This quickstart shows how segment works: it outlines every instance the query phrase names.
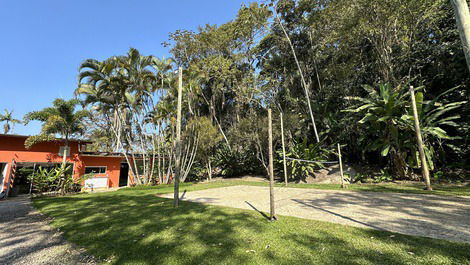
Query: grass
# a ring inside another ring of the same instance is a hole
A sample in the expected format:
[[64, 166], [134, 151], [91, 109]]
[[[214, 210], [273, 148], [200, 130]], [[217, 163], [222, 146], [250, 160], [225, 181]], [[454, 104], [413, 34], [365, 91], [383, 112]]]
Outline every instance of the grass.
[[[278, 222], [269, 222], [256, 212], [238, 209], [184, 202], [176, 209], [172, 207], [172, 200], [161, 198], [154, 195], [173, 191], [171, 186], [124, 188], [116, 192], [87, 194], [64, 197], [54, 197], [35, 199], [34, 204], [39, 210], [53, 218], [52, 225], [61, 229], [68, 240], [87, 249], [90, 254], [109, 264], [470, 264], [470, 245], [440, 240], [410, 236], [284, 216]], [[189, 191], [238, 184], [231, 182], [218, 182], [206, 184], [184, 184], [182, 189]], [[251, 185], [265, 185], [263, 182]]]
[[[470, 184], [463, 185], [445, 184], [433, 184], [433, 191], [424, 190], [424, 184], [413, 182], [407, 183], [390, 183], [368, 184], [350, 184], [347, 189], [342, 189], [339, 184], [295, 184], [289, 183], [287, 187], [298, 188], [306, 188], [328, 190], [342, 190], [364, 192], [393, 192], [398, 193], [421, 194], [426, 194], [446, 196], [470, 196]], [[203, 186], [206, 188], [208, 187], [213, 188], [234, 185], [244, 185], [265, 186], [270, 185], [265, 182], [261, 182], [224, 179], [226, 180], [218, 181], [203, 184], [208, 186]], [[277, 182], [276, 187], [285, 187], [285, 185]], [[201, 184], [196, 184], [194, 188], [195, 188]]]
[[[381, 183], [377, 184], [349, 184], [347, 190], [354, 191], [381, 192], [409, 193], [412, 194], [428, 194], [446, 196], [470, 196], [470, 185], [458, 185], [440, 184], [436, 184], [432, 185], [433, 191], [424, 190], [424, 184], [420, 183], [406, 183], [402, 184], [388, 183]], [[340, 185], [334, 184], [289, 184], [288, 187], [309, 188], [332, 190], [343, 190]]]

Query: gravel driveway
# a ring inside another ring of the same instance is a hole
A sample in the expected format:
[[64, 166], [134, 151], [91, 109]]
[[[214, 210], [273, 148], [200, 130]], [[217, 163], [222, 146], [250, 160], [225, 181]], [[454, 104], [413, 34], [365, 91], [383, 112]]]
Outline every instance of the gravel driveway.
[[[445, 239], [470, 243], [470, 197], [458, 197], [427, 195], [392, 193], [337, 191], [291, 188], [275, 188], [275, 200], [276, 214], [285, 215], [375, 229], [414, 235]], [[254, 186], [232, 186], [228, 187], [182, 193], [183, 200], [231, 207], [269, 212], [269, 188]], [[163, 197], [172, 198], [173, 194], [168, 194]]]
[[78, 250], [65, 241], [58, 231], [49, 226], [45, 217], [38, 212], [32, 207], [31, 202], [27, 196], [20, 196], [0, 201], [0, 264], [23, 264], [28, 265], [49, 264], [53, 265], [72, 264], [94, 264], [93, 259], [83, 254], [83, 250]]

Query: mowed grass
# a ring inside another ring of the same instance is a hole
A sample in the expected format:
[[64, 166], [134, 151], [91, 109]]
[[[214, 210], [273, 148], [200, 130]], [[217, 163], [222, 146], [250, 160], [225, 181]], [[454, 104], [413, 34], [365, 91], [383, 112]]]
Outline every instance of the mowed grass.
[[[257, 212], [252, 211], [186, 202], [182, 202], [179, 208], [174, 209], [172, 200], [156, 197], [157, 194], [172, 192], [172, 186], [130, 188], [108, 193], [83, 194], [74, 196], [41, 198], [34, 200], [35, 206], [43, 212], [53, 218], [52, 224], [61, 230], [69, 241], [86, 248], [88, 252], [104, 263], [113, 264], [360, 264], [470, 264], [470, 244], [458, 243], [346, 226], [291, 217], [281, 216], [277, 222], [269, 222]], [[217, 182], [208, 184], [184, 184], [182, 189], [187, 191], [233, 185], [234, 183]]]
[[470, 185], [468, 184], [457, 185], [453, 184], [432, 184], [433, 190], [431, 191], [424, 190], [424, 184], [420, 183], [405, 183], [401, 184], [391, 183], [380, 183], [378, 184], [352, 184], [348, 185], [347, 189], [341, 189], [340, 185], [334, 184], [288, 184], [288, 187], [311, 188], [317, 189], [334, 190], [364, 191], [373, 192], [390, 192], [401, 193], [422, 194], [426, 194], [446, 196], [470, 196]]
[[[337, 190], [375, 192], [391, 192], [400, 193], [421, 194], [425, 194], [445, 196], [470, 196], [470, 184], [433, 184], [433, 191], [424, 190], [424, 184], [417, 182], [410, 182], [406, 183], [389, 183], [367, 184], [349, 184], [346, 189], [342, 189], [340, 185], [336, 184], [299, 184], [289, 183], [287, 187], [295, 188], [304, 188], [328, 190]], [[210, 183], [204, 183], [204, 188], [213, 187], [220, 187], [234, 185], [243, 185], [266, 186], [270, 184], [266, 182], [246, 181], [225, 179], [223, 180], [217, 181]], [[282, 183], [276, 183], [275, 187], [286, 187], [286, 186]], [[202, 184], [196, 184], [196, 186]]]

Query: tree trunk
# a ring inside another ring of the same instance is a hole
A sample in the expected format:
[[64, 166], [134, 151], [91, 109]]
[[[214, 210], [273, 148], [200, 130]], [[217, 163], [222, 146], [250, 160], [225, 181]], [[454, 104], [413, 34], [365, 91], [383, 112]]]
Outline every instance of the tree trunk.
[[209, 183], [212, 179], [212, 170], [210, 158], [208, 158], [207, 169], [208, 167], [208, 173]]
[[450, 0], [453, 6], [457, 25], [462, 44], [463, 49], [468, 67], [470, 72], [470, 14], [468, 5], [466, 0]]
[[415, 130], [416, 134], [418, 147], [421, 163], [422, 174], [425, 181], [427, 191], [428, 190], [432, 190], [432, 186], [431, 186], [428, 167], [425, 154], [424, 149], [421, 133], [420, 129], [418, 113], [415, 100], [414, 89], [411, 85], [410, 90], [414, 119]]
[[62, 176], [62, 180], [60, 184], [59, 183], [60, 188], [60, 192], [63, 196], [65, 193], [65, 186], [67, 175], [65, 171], [66, 166], [66, 162], [68, 146], [68, 137], [66, 134], [65, 138], [63, 154], [63, 159], [62, 164], [61, 166], [64, 171]]
[[306, 82], [305, 79], [301, 66], [296, 54], [295, 49], [290, 38], [279, 17], [276, 11], [276, 6], [274, 9], [275, 15], [282, 30], [284, 34], [285, 35], [290, 47], [295, 61], [299, 72], [304, 90], [308, 108], [314, 131], [317, 143], [321, 142], [320, 141], [319, 136], [316, 125], [312, 109], [310, 99], [308, 88], [309, 87]]

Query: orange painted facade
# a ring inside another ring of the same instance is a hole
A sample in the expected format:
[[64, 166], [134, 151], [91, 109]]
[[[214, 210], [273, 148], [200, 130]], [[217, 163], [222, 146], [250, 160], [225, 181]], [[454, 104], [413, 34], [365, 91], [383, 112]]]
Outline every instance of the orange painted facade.
[[[24, 145], [27, 136], [11, 135], [0, 135], [0, 163], [8, 163], [7, 170], [4, 179], [0, 186], [0, 191], [3, 184], [4, 191], [8, 182], [13, 162], [20, 163], [61, 163], [63, 158], [59, 153], [60, 147], [64, 145], [62, 140], [55, 141], [36, 144], [30, 149], [26, 149]], [[69, 140], [70, 152], [70, 156], [67, 157], [67, 162], [73, 164], [73, 174], [75, 179], [85, 174], [85, 167], [90, 166], [95, 166], [106, 167], [106, 174], [96, 174], [95, 177], [103, 178], [107, 178], [108, 187], [119, 187], [120, 165], [123, 158], [114, 156], [103, 156], [86, 154], [80, 153], [80, 147], [91, 142], [74, 140]]]

